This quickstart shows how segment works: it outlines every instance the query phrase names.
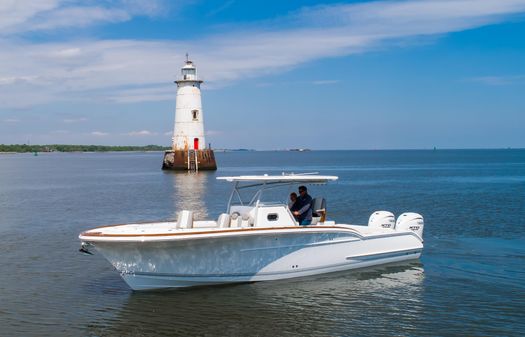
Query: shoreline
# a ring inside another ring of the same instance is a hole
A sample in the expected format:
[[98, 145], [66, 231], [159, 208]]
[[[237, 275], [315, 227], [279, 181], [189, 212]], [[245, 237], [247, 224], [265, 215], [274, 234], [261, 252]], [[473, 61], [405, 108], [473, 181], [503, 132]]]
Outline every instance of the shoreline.
[[25, 144], [0, 144], [0, 153], [42, 153], [65, 152], [130, 152], [166, 151], [171, 147], [149, 144], [151, 145], [135, 146], [122, 146], [100, 145], [92, 145], [56, 144], [31, 145]]
[[[280, 149], [258, 150], [250, 149], [252, 150], [240, 149], [214, 149], [214, 152], [218, 153], [261, 152], [294, 152], [300, 154], [306, 154], [310, 152], [336, 152], [340, 151], [365, 152], [376, 152], [417, 151], [433, 152], [452, 151], [523, 151], [525, 148], [450, 148], [436, 149], [429, 148], [425, 149], [336, 149], [338, 150], [330, 149], [310, 149], [306, 151], [298, 151], [295, 149]], [[131, 150], [125, 150], [111, 149], [109, 150], [98, 150], [92, 151], [88, 150], [84, 151], [80, 150], [52, 151], [4, 151], [0, 151], [0, 155], [26, 154], [30, 154], [34, 155], [34, 153], [41, 154], [66, 153], [145, 153], [162, 153], [170, 149], [141, 150], [143, 149]]]

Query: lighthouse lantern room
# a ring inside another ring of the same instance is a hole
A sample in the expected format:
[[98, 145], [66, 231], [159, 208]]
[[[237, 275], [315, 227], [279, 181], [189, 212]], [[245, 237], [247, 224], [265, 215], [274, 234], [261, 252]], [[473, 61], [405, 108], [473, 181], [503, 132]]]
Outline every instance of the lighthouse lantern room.
[[166, 151], [164, 156], [163, 169], [196, 171], [201, 170], [216, 170], [216, 164], [213, 151], [206, 146], [205, 138], [200, 86], [204, 82], [198, 78], [196, 67], [186, 54], [186, 61], [184, 65], [181, 69], [181, 74], [179, 79], [175, 81], [177, 88], [175, 118], [172, 147], [172, 151]]

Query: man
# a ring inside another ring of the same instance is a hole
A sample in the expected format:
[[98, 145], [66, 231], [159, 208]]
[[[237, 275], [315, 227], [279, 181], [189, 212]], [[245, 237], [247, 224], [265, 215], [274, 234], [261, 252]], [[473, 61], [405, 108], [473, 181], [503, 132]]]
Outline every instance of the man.
[[298, 190], [299, 190], [299, 195], [297, 199], [297, 203], [299, 208], [298, 210], [293, 212], [293, 215], [297, 216], [299, 224], [302, 226], [306, 226], [311, 224], [312, 218], [312, 211], [311, 206], [312, 200], [311, 196], [307, 192], [307, 188], [304, 186], [300, 186]]

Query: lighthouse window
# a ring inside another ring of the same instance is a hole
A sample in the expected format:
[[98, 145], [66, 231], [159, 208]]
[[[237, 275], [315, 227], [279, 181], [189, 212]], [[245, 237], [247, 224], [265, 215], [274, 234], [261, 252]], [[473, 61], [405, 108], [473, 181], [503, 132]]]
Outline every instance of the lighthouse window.
[[182, 69], [182, 75], [186, 78], [187, 75], [194, 75], [196, 74], [195, 69]]
[[197, 110], [192, 110], [192, 116], [194, 121], [197, 121], [198, 119], [198, 115], [199, 111]]

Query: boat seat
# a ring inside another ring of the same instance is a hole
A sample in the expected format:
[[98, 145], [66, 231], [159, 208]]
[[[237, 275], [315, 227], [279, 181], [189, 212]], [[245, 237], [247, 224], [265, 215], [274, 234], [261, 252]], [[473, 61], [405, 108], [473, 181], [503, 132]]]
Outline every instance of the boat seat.
[[312, 213], [312, 225], [315, 225], [320, 222], [324, 222], [326, 218], [326, 202], [325, 198], [319, 197], [313, 199], [311, 203]]
[[326, 199], [321, 197], [317, 197], [312, 200], [311, 205], [313, 213], [312, 216], [315, 217], [320, 217], [322, 216], [322, 212], [326, 212]]
[[220, 215], [218, 219], [217, 224], [219, 228], [225, 228], [230, 226], [230, 215], [226, 213], [224, 213]]
[[179, 228], [186, 229], [193, 228], [193, 224], [194, 216], [192, 211], [184, 210], [179, 213], [177, 224], [177, 228]]
[[230, 227], [234, 227], [233, 228], [237, 227], [241, 227], [242, 223], [242, 219], [239, 213], [235, 212], [230, 216]]
[[253, 218], [251, 217], [247, 214], [243, 214], [242, 217], [241, 223], [241, 227], [253, 227], [253, 222], [254, 224]]

